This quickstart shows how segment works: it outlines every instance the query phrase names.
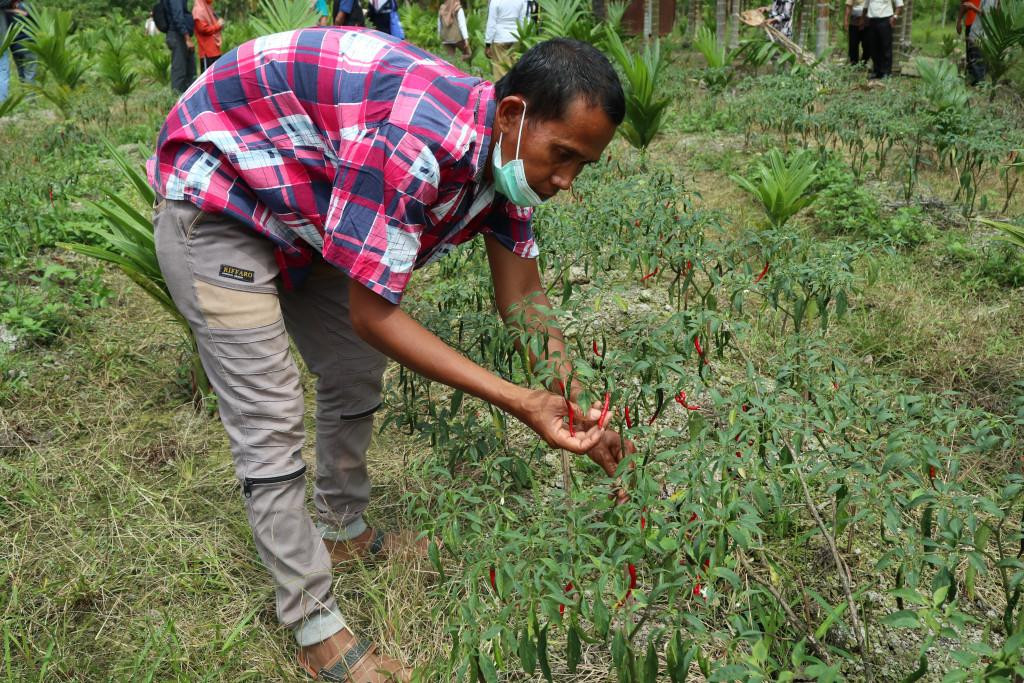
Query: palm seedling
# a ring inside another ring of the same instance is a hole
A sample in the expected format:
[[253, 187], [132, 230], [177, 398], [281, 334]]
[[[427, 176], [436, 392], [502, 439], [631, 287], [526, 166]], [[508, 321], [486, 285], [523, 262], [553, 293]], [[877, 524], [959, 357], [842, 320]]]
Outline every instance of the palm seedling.
[[252, 20], [252, 25], [258, 35], [267, 35], [309, 27], [316, 25], [318, 17], [311, 3], [307, 0], [261, 0], [258, 13]]
[[74, 45], [71, 33], [72, 15], [70, 11], [52, 9], [43, 7], [35, 11], [26, 20], [24, 24], [28, 39], [21, 44], [31, 53], [43, 71], [46, 83], [27, 86], [52, 102], [65, 117], [69, 115], [73, 96], [82, 84], [89, 69], [89, 62], [85, 52]]
[[778, 149], [772, 148], [758, 164], [749, 178], [736, 175], [729, 176], [731, 179], [760, 202], [772, 227], [779, 229], [796, 213], [814, 201], [815, 195], [811, 188], [818, 177], [817, 163], [809, 152], [802, 151], [794, 155], [787, 160]]
[[141, 57], [144, 62], [141, 66], [141, 75], [159, 85], [170, 85], [170, 73], [171, 57], [170, 53], [162, 44], [158, 44], [158, 39], [154, 37], [140, 36], [136, 43], [134, 50], [136, 54]]
[[[193, 388], [193, 401], [197, 404], [210, 395], [210, 387], [198, 355], [198, 348], [191, 330], [174, 304], [157, 261], [152, 221], [137, 210], [130, 201], [109, 190], [104, 190], [107, 202], [88, 202], [103, 215], [107, 222], [107, 227], [91, 226], [85, 229], [95, 238], [95, 243], [60, 243], [59, 246], [89, 257], [115, 265], [170, 315], [185, 335], [191, 352], [190, 371]], [[155, 193], [139, 170], [132, 165], [110, 144], [106, 143], [107, 151], [129, 179], [140, 202], [146, 206], [153, 206]]]
[[668, 98], [657, 97], [659, 80], [662, 74], [663, 63], [661, 59], [659, 42], [656, 40], [646, 46], [642, 55], [632, 55], [627, 51], [618, 35], [613, 29], [606, 27], [605, 33], [608, 47], [613, 57], [625, 75], [626, 116], [619, 130], [629, 143], [643, 153], [663, 126], [665, 111], [669, 103]]
[[107, 28], [103, 33], [101, 38], [102, 48], [99, 59], [98, 68], [99, 74], [113, 94], [121, 98], [125, 116], [127, 119], [127, 98], [136, 88], [138, 84], [138, 77], [131, 63], [131, 52], [125, 31], [119, 31], [113, 28]]
[[[400, 3], [399, 12], [400, 21], [408, 41], [426, 50], [439, 50], [441, 46], [437, 31], [437, 14], [414, 2]], [[470, 23], [471, 15], [467, 14], [467, 23]], [[473, 35], [472, 28], [469, 35]]]
[[736, 52], [727, 50], [723, 42], [719, 41], [714, 31], [706, 26], [700, 26], [694, 41], [695, 48], [701, 53], [707, 63], [707, 67], [701, 79], [707, 87], [713, 91], [719, 91], [729, 85], [733, 78], [734, 74], [732, 67]]
[[938, 112], [953, 109], [960, 109], [966, 106], [969, 98], [969, 94], [961, 79], [953, 62], [943, 59], [924, 59], [919, 57], [915, 60], [918, 72], [923, 84], [923, 93], [933, 109]]

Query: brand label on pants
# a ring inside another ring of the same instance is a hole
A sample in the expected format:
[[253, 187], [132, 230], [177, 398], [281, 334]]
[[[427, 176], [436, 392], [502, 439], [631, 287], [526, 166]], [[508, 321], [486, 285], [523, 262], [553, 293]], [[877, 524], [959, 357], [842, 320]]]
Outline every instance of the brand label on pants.
[[254, 271], [233, 266], [221, 264], [220, 266], [219, 275], [226, 278], [249, 283], [254, 283]]

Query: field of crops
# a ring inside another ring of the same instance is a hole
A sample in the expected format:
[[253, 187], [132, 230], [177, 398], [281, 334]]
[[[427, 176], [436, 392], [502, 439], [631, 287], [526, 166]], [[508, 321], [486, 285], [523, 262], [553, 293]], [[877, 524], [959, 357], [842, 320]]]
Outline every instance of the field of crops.
[[[951, 60], [925, 59], [908, 75], [868, 86], [864, 72], [829, 60], [805, 66], [751, 34], [732, 52], [706, 33], [678, 31], [649, 47], [581, 16], [546, 29], [593, 40], [616, 59], [633, 100], [622, 133], [567, 194], [539, 208], [535, 220], [545, 284], [570, 346], [575, 377], [595, 401], [609, 394], [613, 425], [639, 449], [619, 470], [629, 501], [617, 503], [612, 480], [586, 458], [563, 459], [517, 421], [484, 403], [392, 365], [370, 455], [373, 521], [417, 529], [435, 541], [422, 563], [386, 562], [339, 571], [334, 594], [352, 626], [415, 666], [422, 681], [758, 681], [763, 680], [1012, 681], [1024, 675], [1024, 249], [1003, 238], [1024, 218], [1020, 47], [1007, 50], [1006, 81], [969, 90]], [[44, 10], [38, 49], [52, 52], [37, 88], [17, 88], [0, 110], [0, 573], [0, 680], [301, 680], [290, 633], [276, 624], [271, 583], [251, 540], [225, 436], [196, 374], [189, 340], [172, 316], [121, 270], [91, 258], [117, 225], [147, 216], [146, 191], [133, 182], [174, 99], [166, 83], [169, 56], [160, 39], [113, 20], [73, 27], [70, 15]], [[545, 349], [544, 338], [503, 326], [495, 312], [484, 244], [477, 239], [416, 274], [402, 307], [448, 343], [508, 380], [540, 387], [550, 376], [530, 370], [524, 351]], [[407, 33], [432, 48], [434, 15], [411, 4], [403, 9]], [[225, 38], [230, 45], [269, 26], [240, 20]], [[314, 391], [306, 376], [310, 434]], [[487, 67], [479, 50], [469, 70]]]

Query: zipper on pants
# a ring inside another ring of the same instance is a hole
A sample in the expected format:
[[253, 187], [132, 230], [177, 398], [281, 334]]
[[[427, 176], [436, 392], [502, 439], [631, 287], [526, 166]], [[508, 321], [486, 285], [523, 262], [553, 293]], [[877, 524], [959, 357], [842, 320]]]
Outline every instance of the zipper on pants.
[[287, 482], [298, 478], [304, 475], [307, 468], [305, 463], [300, 469], [293, 473], [271, 477], [252, 478], [248, 477], [244, 477], [242, 483], [242, 489], [245, 497], [248, 498], [252, 495], [253, 486], [275, 484]]

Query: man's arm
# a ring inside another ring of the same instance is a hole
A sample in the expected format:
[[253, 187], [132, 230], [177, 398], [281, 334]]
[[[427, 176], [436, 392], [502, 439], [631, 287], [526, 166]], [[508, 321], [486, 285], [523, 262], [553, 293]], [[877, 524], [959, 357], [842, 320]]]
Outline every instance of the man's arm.
[[[561, 331], [541, 308], [551, 308], [541, 282], [536, 260], [521, 257], [506, 249], [494, 236], [486, 235], [485, 240], [495, 293], [495, 302], [502, 319], [507, 323], [522, 320], [528, 329], [546, 329], [548, 358], [558, 359], [558, 373], [563, 384], [568, 380], [571, 368]], [[618, 465], [625, 456], [636, 450], [632, 443], [622, 438], [612, 430], [605, 429], [601, 434], [600, 440], [587, 450], [587, 455], [610, 476], [614, 476]], [[584, 425], [592, 427], [600, 417], [601, 407], [596, 404], [590, 407]], [[574, 385], [569, 388], [575, 402], [577, 398], [578, 388]], [[530, 353], [531, 366], [540, 360]], [[561, 393], [561, 387], [550, 387], [554, 391]]]
[[353, 327], [362, 339], [408, 368], [430, 379], [438, 381], [482, 399], [510, 413], [530, 427], [550, 445], [577, 453], [585, 453], [601, 442], [602, 430], [595, 425], [571, 435], [563, 420], [568, 414], [566, 403], [560, 396], [547, 392], [519, 387], [494, 375], [450, 347], [403, 311], [363, 285], [353, 280], [349, 287], [350, 315]]
[[[557, 374], [562, 386], [567, 386], [571, 370], [561, 330], [553, 324], [550, 318], [542, 309], [551, 307], [541, 283], [536, 260], [519, 257], [500, 244], [494, 236], [486, 235], [485, 240], [494, 289], [496, 306], [499, 314], [506, 324], [521, 317], [531, 331], [545, 332], [547, 340], [547, 358], [557, 363]], [[535, 367], [542, 360], [530, 353], [530, 367]], [[576, 401], [579, 388], [573, 385], [570, 389], [572, 399]], [[548, 389], [560, 393], [561, 387], [554, 383]]]

